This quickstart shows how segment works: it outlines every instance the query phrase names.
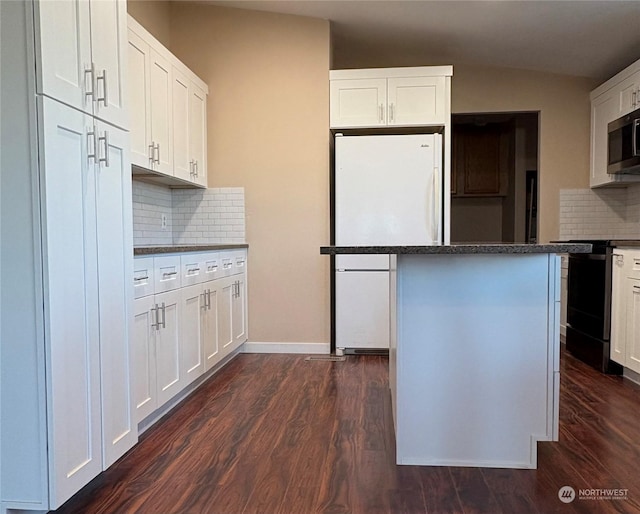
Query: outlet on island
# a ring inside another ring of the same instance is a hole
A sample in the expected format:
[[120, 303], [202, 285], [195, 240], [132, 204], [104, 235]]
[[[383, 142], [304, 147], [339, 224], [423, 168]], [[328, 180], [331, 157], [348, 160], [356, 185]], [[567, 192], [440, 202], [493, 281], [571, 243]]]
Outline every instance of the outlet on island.
[[163, 230], [167, 230], [167, 215], [164, 213], [162, 213], [161, 216], [161, 229]]

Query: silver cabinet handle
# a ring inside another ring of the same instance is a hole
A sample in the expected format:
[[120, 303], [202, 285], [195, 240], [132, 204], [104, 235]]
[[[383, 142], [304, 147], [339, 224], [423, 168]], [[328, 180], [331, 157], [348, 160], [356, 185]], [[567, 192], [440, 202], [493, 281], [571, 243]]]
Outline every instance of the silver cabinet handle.
[[188, 273], [193, 273], [201, 270], [200, 269], [199, 267], [195, 267], [197, 268], [192, 268], [187, 270]]
[[159, 164], [160, 164], [160, 145], [158, 142], [156, 145], [157, 154], [157, 158], [156, 163]]
[[141, 281], [149, 279], [149, 276], [145, 276], [141, 277], [134, 277], [134, 281]]
[[161, 306], [162, 312], [162, 320], [161, 325], [162, 323], [162, 328], [166, 328], [166, 311], [165, 302], [163, 302]]
[[97, 104], [98, 103], [102, 102], [106, 108], [108, 104], [107, 87], [107, 70], [103, 68], [102, 74], [97, 76], [95, 83], [96, 83], [96, 90], [97, 88], [98, 81], [102, 81], [103, 85], [103, 96], [96, 99]]
[[211, 290], [209, 289], [207, 290], [208, 304], [208, 308], [210, 311], [211, 307]]
[[383, 104], [380, 104], [379, 107], [379, 120], [382, 124], [384, 121], [384, 109]]
[[155, 305], [151, 310], [151, 311], [154, 315], [155, 321], [155, 323], [151, 323], [151, 327], [153, 327], [157, 330], [159, 330], [159, 324], [158, 311], [159, 309], [157, 304], [155, 304]]
[[155, 153], [155, 144], [152, 142], [149, 146], [149, 159], [152, 165], [155, 161], [154, 157]]
[[110, 166], [109, 161], [109, 135], [108, 131], [105, 130], [104, 135], [103, 137], [98, 137], [98, 140], [104, 142], [104, 157], [100, 157], [98, 158], [98, 162], [103, 162], [105, 163], [105, 167], [109, 167]]
[[[95, 90], [95, 71], [93, 63], [90, 65], [85, 67], [84, 71], [85, 93], [85, 99], [90, 96], [94, 98]], [[91, 86], [90, 91], [87, 87], [86, 76], [90, 74], [90, 82]]]
[[199, 296], [201, 296], [203, 303], [201, 308], [204, 310], [207, 310], [208, 305], [207, 304], [207, 292], [205, 291]]
[[[96, 144], [95, 131], [88, 131], [87, 134], [87, 157], [90, 159], [96, 159], [96, 155], [97, 151]], [[90, 148], [93, 147], [93, 153], [90, 153]]]
[[195, 176], [197, 179], [198, 175], [198, 161], [196, 160], [194, 160], [194, 166]]
[[177, 271], [172, 271], [174, 272], [164, 272], [163, 274], [163, 278], [171, 277], [172, 276], [177, 275]]
[[190, 175], [190, 176], [194, 177], [194, 162], [195, 161], [191, 160], [189, 161]]
[[631, 99], [632, 107], [636, 107], [637, 93], [637, 91], [633, 91], [632, 94]]
[[389, 109], [390, 109], [390, 113], [389, 120], [390, 122], [394, 121], [394, 105], [395, 104], [391, 103]]

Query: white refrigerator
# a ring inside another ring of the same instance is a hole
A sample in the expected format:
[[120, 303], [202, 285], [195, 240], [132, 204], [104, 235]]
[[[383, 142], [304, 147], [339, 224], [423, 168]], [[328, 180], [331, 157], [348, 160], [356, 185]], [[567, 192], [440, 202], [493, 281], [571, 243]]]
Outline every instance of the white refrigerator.
[[[443, 225], [442, 135], [436, 134], [346, 136], [338, 134], [335, 138], [334, 224], [335, 244], [341, 246], [431, 245], [442, 243]], [[344, 352], [363, 353], [389, 349], [389, 255], [337, 255], [335, 262], [335, 312], [336, 348], [338, 355]]]

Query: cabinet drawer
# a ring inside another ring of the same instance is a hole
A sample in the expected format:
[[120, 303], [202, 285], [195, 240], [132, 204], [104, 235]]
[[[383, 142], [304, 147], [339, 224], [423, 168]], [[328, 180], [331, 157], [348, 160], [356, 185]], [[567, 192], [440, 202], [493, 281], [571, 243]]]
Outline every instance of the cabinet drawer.
[[205, 272], [205, 263], [203, 254], [193, 253], [187, 253], [180, 256], [182, 279], [181, 286], [184, 287], [196, 284], [201, 283], [207, 280]]
[[133, 287], [134, 285], [134, 297], [135, 299], [154, 294], [154, 261], [153, 257], [134, 258]]
[[203, 263], [204, 269], [205, 281], [210, 281], [222, 277], [222, 267], [221, 252], [211, 252], [203, 255]]
[[233, 257], [233, 269], [232, 274], [241, 274], [245, 272], [246, 268], [246, 261], [247, 257], [246, 253], [243, 249], [242, 251], [238, 251], [234, 252]]
[[220, 252], [221, 276], [229, 276], [234, 274], [234, 251], [224, 251]]
[[169, 256], [160, 256], [154, 257], [154, 272], [155, 294], [171, 290], [181, 287], [180, 260], [180, 255], [171, 255]]

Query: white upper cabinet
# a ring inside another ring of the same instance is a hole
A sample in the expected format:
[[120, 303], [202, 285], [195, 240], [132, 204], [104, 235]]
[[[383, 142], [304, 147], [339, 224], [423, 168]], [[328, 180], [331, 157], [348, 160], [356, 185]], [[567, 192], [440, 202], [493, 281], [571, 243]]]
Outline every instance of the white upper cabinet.
[[148, 44], [129, 29], [129, 38], [128, 53], [129, 57], [128, 72], [128, 85], [130, 102], [131, 134], [130, 138], [131, 150], [131, 160], [132, 164], [146, 168], [152, 167], [153, 163], [151, 152], [151, 141], [150, 100], [149, 89], [150, 51]]
[[206, 92], [191, 80], [189, 95], [189, 133], [191, 177], [198, 184], [206, 187], [207, 183], [207, 96]]
[[41, 64], [37, 77], [37, 91], [73, 107], [123, 128], [128, 128], [127, 96], [125, 92], [125, 61], [124, 50], [126, 42], [126, 2], [122, 0], [62, 0], [36, 2], [36, 48]]
[[209, 89], [204, 83], [131, 17], [129, 17], [129, 97], [132, 105], [131, 116], [132, 164], [137, 167], [133, 172], [170, 186], [187, 187], [191, 184], [200, 187], [206, 187], [206, 97]]
[[344, 79], [342, 80], [330, 80], [330, 114], [332, 127], [370, 127], [386, 125], [387, 79]]
[[619, 108], [619, 117], [623, 116], [636, 109], [640, 108], [640, 71], [637, 71], [629, 77], [622, 81], [617, 89], [618, 90]]
[[445, 105], [442, 99], [445, 89], [445, 77], [410, 77], [408, 78], [388, 78], [388, 124], [401, 126], [416, 125], [427, 123], [439, 123], [444, 124], [446, 112]]
[[590, 175], [590, 184], [591, 188], [606, 186], [619, 186], [640, 181], [640, 175], [618, 174], [607, 174], [608, 156], [608, 124], [636, 109], [640, 108], [640, 60], [633, 64], [591, 92]]
[[450, 115], [450, 80], [452, 73], [452, 66], [436, 67], [400, 68], [349, 70], [330, 71], [330, 124], [332, 128], [340, 128], [445, 125]]
[[178, 70], [174, 66], [173, 71], [173, 140], [173, 167], [175, 176], [188, 180], [192, 180], [192, 163], [190, 157], [190, 138], [189, 134], [190, 126], [189, 112], [190, 102], [190, 93], [189, 80]]

